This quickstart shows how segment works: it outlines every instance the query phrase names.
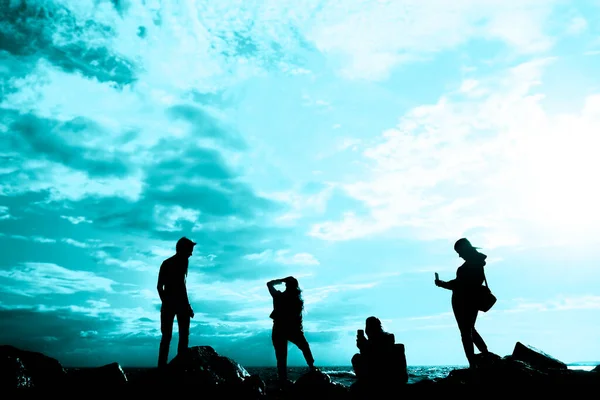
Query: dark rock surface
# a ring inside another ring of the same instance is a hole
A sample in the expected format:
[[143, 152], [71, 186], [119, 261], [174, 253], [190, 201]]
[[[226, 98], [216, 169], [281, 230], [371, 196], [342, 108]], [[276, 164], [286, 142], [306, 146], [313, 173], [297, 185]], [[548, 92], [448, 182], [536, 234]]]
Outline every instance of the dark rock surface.
[[569, 393], [573, 394], [576, 388], [586, 392], [591, 384], [600, 388], [600, 368], [596, 367], [594, 372], [570, 370], [561, 362], [534, 348], [517, 343], [513, 354], [503, 357], [490, 353], [478, 356], [478, 367], [474, 369], [455, 369], [444, 378], [424, 380], [414, 384], [406, 384], [402, 379], [380, 382], [376, 385], [354, 384], [350, 388], [333, 382], [328, 375], [318, 370], [307, 372], [295, 381], [281, 387], [274, 382], [265, 383], [259, 376], [249, 374], [244, 368], [232, 359], [219, 355], [211, 346], [193, 346], [186, 354], [175, 357], [164, 370], [152, 369], [129, 378], [117, 362], [99, 367], [69, 370], [68, 374], [58, 361], [43, 354], [21, 350], [10, 346], [0, 346], [0, 389], [3, 393], [10, 390], [40, 390], [45, 393], [56, 392], [64, 396], [70, 394], [91, 396], [103, 392], [112, 396], [133, 395], [155, 395], [166, 390], [172, 392], [184, 392], [191, 391], [203, 398], [219, 399], [224, 398], [277, 400], [282, 399], [307, 400], [378, 399], [408, 397], [413, 394], [421, 396], [428, 391], [436, 393], [462, 392], [469, 387], [477, 390], [482, 385], [495, 392], [485, 392], [492, 396], [503, 390], [508, 393], [515, 388], [527, 385], [553, 390], [557, 386], [569, 385]]
[[34, 388], [47, 389], [59, 386], [65, 383], [67, 376], [66, 372], [58, 360], [47, 356], [42, 353], [22, 350], [9, 345], [2, 345], [0, 348], [0, 389], [25, 388]]

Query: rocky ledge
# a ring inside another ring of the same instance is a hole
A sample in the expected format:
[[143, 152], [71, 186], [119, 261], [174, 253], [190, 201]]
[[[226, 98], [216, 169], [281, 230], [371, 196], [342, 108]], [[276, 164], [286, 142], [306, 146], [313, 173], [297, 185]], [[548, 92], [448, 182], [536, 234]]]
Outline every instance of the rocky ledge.
[[[589, 385], [600, 386], [600, 365], [591, 371], [570, 370], [564, 363], [532, 347], [517, 343], [512, 354], [504, 357], [491, 353], [479, 356], [478, 369], [455, 369], [446, 377], [432, 380], [426, 379], [413, 384], [399, 384], [395, 382], [380, 382], [369, 385], [359, 382], [347, 387], [333, 382], [328, 375], [319, 371], [308, 372], [285, 388], [279, 388], [272, 382], [265, 383], [259, 376], [249, 374], [244, 368], [232, 359], [219, 355], [211, 346], [193, 346], [185, 356], [176, 356], [164, 370], [153, 369], [134, 377], [128, 377], [117, 362], [98, 367], [67, 371], [57, 360], [40, 353], [27, 351], [6, 345], [0, 347], [0, 392], [16, 391], [42, 391], [46, 393], [57, 392], [63, 395], [88, 395], [111, 392], [117, 395], [146, 393], [154, 394], [165, 389], [172, 391], [193, 391], [204, 398], [223, 398], [232, 396], [239, 399], [309, 399], [322, 398], [330, 400], [345, 399], [370, 399], [404, 397], [410, 393], [421, 395], [429, 390], [447, 392], [449, 388], [479, 387], [484, 384], [488, 393], [492, 394], [499, 390], [532, 385], [544, 388], [569, 385], [571, 394], [574, 387], [589, 389]], [[494, 392], [489, 392], [489, 388], [494, 388]]]

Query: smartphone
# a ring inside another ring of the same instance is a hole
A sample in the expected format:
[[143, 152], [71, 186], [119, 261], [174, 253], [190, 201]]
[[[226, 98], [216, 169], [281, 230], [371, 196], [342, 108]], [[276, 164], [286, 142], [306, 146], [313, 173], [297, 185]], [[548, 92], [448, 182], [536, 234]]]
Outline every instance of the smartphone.
[[435, 280], [439, 280], [439, 276], [437, 272], [435, 272]]
[[364, 330], [360, 329], [357, 330], [357, 335], [361, 337], [364, 337]]

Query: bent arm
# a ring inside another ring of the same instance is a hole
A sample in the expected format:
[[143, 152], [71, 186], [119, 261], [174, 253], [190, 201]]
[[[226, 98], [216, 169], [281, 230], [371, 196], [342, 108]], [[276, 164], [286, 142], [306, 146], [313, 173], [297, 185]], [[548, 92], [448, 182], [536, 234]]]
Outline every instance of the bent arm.
[[164, 301], [164, 285], [165, 281], [164, 276], [165, 272], [164, 271], [164, 264], [162, 264], [160, 268], [159, 273], [157, 285], [157, 290], [161, 301]]
[[272, 297], [274, 297], [280, 293], [277, 289], [274, 288], [274, 285], [279, 284], [283, 282], [283, 279], [276, 279], [267, 282], [267, 286], [270, 294], [271, 294]]
[[356, 343], [359, 350], [361, 354], [363, 354], [368, 351], [369, 344], [370, 344], [368, 340], [364, 337], [358, 337]]
[[453, 290], [455, 285], [456, 279], [452, 279], [454, 280], [446, 281], [442, 281], [440, 280], [436, 282], [437, 286], [441, 287], [448, 290]]

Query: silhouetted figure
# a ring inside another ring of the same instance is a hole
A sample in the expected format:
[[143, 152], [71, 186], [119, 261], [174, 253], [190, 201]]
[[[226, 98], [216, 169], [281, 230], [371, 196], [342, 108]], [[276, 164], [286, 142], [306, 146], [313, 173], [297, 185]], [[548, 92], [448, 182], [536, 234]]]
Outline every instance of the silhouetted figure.
[[[314, 371], [314, 359], [311, 352], [310, 347], [304, 335], [302, 314], [303, 312], [303, 301], [298, 281], [292, 276], [286, 278], [273, 280], [266, 282], [269, 292], [273, 298], [273, 310], [269, 317], [273, 319], [272, 340], [277, 361], [278, 376], [280, 381], [284, 383], [287, 382], [287, 363], [288, 341], [294, 344], [301, 350], [310, 369]], [[285, 283], [286, 289], [282, 292], [274, 288], [274, 285]]]
[[196, 243], [185, 237], [181, 237], [176, 244], [176, 254], [162, 262], [158, 278], [157, 289], [162, 302], [161, 311], [161, 338], [158, 362], [159, 369], [167, 365], [169, 349], [172, 336], [173, 325], [175, 317], [177, 317], [179, 337], [178, 346], [178, 354], [183, 354], [188, 348], [189, 338], [190, 318], [194, 318], [194, 312], [189, 302], [186, 285], [186, 279], [188, 271], [189, 259], [193, 252], [194, 247]]
[[[380, 320], [377, 317], [371, 316], [366, 319], [365, 330], [358, 330], [357, 335], [356, 344], [360, 352], [352, 357], [352, 365], [358, 381], [370, 383], [386, 382], [392, 379], [402, 379], [398, 372], [406, 368], [406, 365], [402, 366], [402, 359], [396, 357], [395, 340], [394, 334], [384, 331]], [[404, 354], [400, 355], [403, 359]]]
[[461, 238], [455, 243], [454, 248], [458, 255], [466, 261], [457, 269], [455, 279], [448, 281], [439, 280], [438, 274], [436, 273], [435, 285], [452, 291], [452, 307], [460, 332], [465, 354], [471, 368], [476, 368], [474, 354], [474, 345], [484, 354], [488, 353], [487, 346], [484, 341], [475, 328], [475, 324], [478, 313], [477, 297], [479, 293], [479, 289], [483, 284], [485, 278], [484, 273], [485, 260], [487, 256], [481, 253], [465, 238]]

